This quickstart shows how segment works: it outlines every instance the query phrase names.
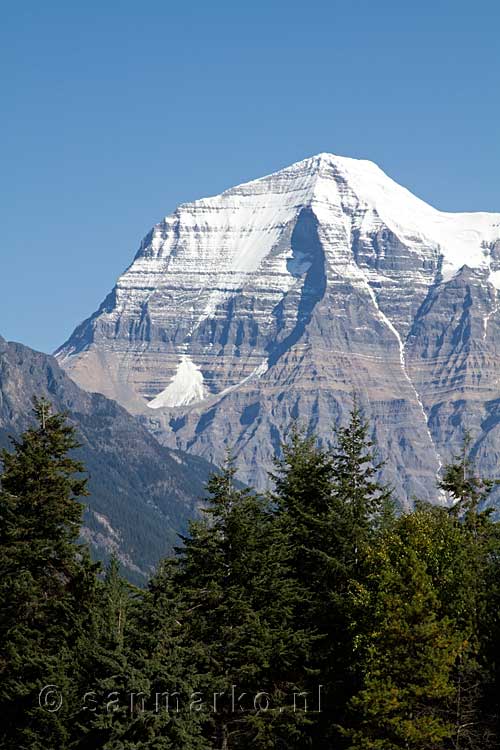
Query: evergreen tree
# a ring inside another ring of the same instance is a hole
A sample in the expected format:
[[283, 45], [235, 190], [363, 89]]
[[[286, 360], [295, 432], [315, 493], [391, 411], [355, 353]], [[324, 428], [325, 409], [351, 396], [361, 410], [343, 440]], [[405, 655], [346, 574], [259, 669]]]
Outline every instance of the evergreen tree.
[[92, 712], [85, 723], [84, 712], [80, 715], [81, 725], [77, 734], [81, 741], [74, 746], [81, 750], [176, 750], [181, 747], [187, 750], [207, 750], [211, 746], [202, 738], [200, 714], [189, 710], [190, 693], [195, 682], [194, 656], [196, 652], [178, 618], [183, 594], [173, 586], [172, 572], [175, 566], [173, 560], [164, 560], [145, 591], [140, 591], [125, 583], [117, 574], [116, 564], [111, 563], [103, 588], [102, 605], [97, 632], [98, 643], [92, 663], [93, 675], [89, 683], [94, 686], [87, 703]]
[[[457, 689], [456, 705], [454, 709], [454, 748], [482, 748], [495, 747], [499, 736], [498, 719], [500, 712], [497, 686], [499, 686], [497, 649], [499, 589], [497, 576], [500, 551], [499, 527], [491, 519], [492, 510], [484, 507], [488, 497], [498, 481], [477, 476], [470, 453], [472, 439], [468, 432], [464, 438], [461, 454], [455, 456], [452, 462], [444, 467], [443, 476], [439, 486], [453, 502], [450, 514], [460, 534], [461, 548], [457, 555], [463, 562], [464, 571], [461, 592], [456, 591], [454, 603], [460, 625], [467, 638], [469, 648], [457, 662], [455, 678]], [[461, 601], [462, 605], [459, 610], [457, 606]]]
[[[478, 541], [484, 534], [472, 533], [470, 527], [444, 508], [419, 504], [415, 511], [398, 519], [389, 535], [383, 535], [380, 549], [370, 564], [371, 574], [367, 585], [358, 592], [360, 607], [366, 612], [365, 622], [357, 623], [358, 641], [358, 661], [364, 662], [364, 685], [353, 703], [357, 708], [358, 734], [352, 731], [356, 722], [351, 723], [351, 736], [355, 735], [360, 746], [376, 739], [383, 748], [383, 739], [390, 741], [386, 721], [401, 723], [408, 695], [399, 689], [400, 700], [393, 705], [395, 713], [391, 714], [388, 703], [380, 700], [375, 704], [374, 692], [378, 690], [385, 695], [384, 684], [393, 684], [395, 670], [404, 680], [404, 671], [398, 672], [405, 660], [408, 667], [407, 688], [414, 691], [413, 677], [417, 678], [420, 695], [419, 711], [426, 718], [421, 728], [439, 728], [443, 734], [439, 743], [437, 735], [420, 736], [421, 746], [460, 748], [475, 750], [497, 747], [495, 724], [497, 694], [493, 687], [491, 668], [495, 661], [495, 624], [498, 620], [498, 586], [494, 572], [498, 553], [498, 527], [485, 516], [483, 522], [490, 530], [483, 539], [485, 556], [479, 574], [474, 562]], [[420, 570], [420, 585], [428, 588], [427, 604], [422, 611], [424, 632], [437, 636], [434, 649], [431, 638], [427, 655], [423, 643], [418, 664], [410, 666], [417, 653], [414, 642], [405, 635], [403, 617], [396, 612], [395, 618], [401, 620], [400, 640], [388, 641], [386, 636], [392, 632], [397, 637], [398, 631], [385, 621], [380, 625], [376, 607], [383, 608], [390, 614], [393, 600], [387, 600], [384, 578], [395, 579], [401, 583], [401, 601], [406, 601], [409, 615], [418, 603], [414, 580], [404, 594], [404, 577], [409, 575], [410, 566], [413, 571]], [[439, 637], [456, 646], [455, 660], [440, 665], [439, 658], [447, 653], [438, 647]], [[441, 684], [441, 695], [432, 697], [431, 686]], [[392, 738], [396, 747], [406, 747], [399, 734]], [[431, 682], [436, 669], [445, 682]], [[377, 669], [384, 664], [382, 649], [386, 649], [387, 665], [381, 670]], [[422, 674], [429, 680], [422, 684]]]
[[323, 693], [322, 713], [313, 714], [307, 730], [307, 745], [318, 749], [330, 745], [327, 726], [333, 717], [337, 717], [339, 701], [338, 681], [340, 676], [328, 668], [338, 651], [338, 637], [343, 624], [332, 604], [335, 589], [341, 585], [337, 552], [340, 521], [340, 510], [333, 497], [333, 461], [328, 451], [319, 447], [314, 436], [307, 436], [294, 426], [287, 441], [282, 445], [282, 457], [275, 462], [277, 468], [272, 476], [275, 485], [274, 500], [277, 511], [275, 525], [285, 537], [291, 552], [290, 575], [299, 592], [292, 603], [294, 628], [308, 633], [316, 643], [309, 658], [301, 664], [306, 692], [312, 696], [321, 689]]
[[368, 596], [363, 596], [363, 604], [369, 613], [367, 633], [359, 633], [358, 656], [362, 664], [363, 686], [350, 702], [354, 715], [351, 719], [351, 726], [343, 732], [349, 739], [349, 750], [444, 750], [453, 735], [453, 727], [447, 709], [454, 696], [453, 669], [464, 645], [449, 618], [440, 616], [440, 603], [432, 581], [423, 562], [414, 549], [403, 544], [397, 535], [389, 535], [370, 563], [372, 571], [368, 581]]
[[107, 566], [103, 582], [99, 580], [96, 600], [88, 630], [79, 647], [80, 676], [79, 685], [80, 703], [72, 718], [70, 747], [80, 750], [91, 750], [136, 747], [127, 743], [127, 737], [135, 718], [130, 706], [130, 696], [144, 688], [144, 679], [139, 670], [134, 669], [131, 658], [129, 618], [136, 598], [141, 596], [141, 592], [126, 582], [120, 575], [119, 561], [113, 556]]
[[344, 427], [339, 427], [336, 431], [336, 447], [333, 458], [334, 472], [334, 494], [340, 510], [341, 517], [344, 521], [346, 533], [339, 538], [343, 546], [343, 562], [352, 577], [360, 567], [364, 551], [373, 539], [375, 530], [385, 523], [390, 523], [394, 515], [394, 506], [391, 489], [380, 483], [378, 475], [384, 464], [377, 459], [374, 441], [368, 437], [369, 425], [364, 418], [355, 397], [349, 423]]
[[[12, 442], [13, 450], [2, 452], [3, 471], [0, 492], [0, 640], [2, 651], [0, 662], [0, 710], [2, 714], [0, 729], [0, 744], [5, 748], [30, 748], [65, 747], [68, 739], [68, 718], [74, 709], [76, 682], [69, 677], [74, 673], [78, 642], [85, 636], [95, 598], [96, 566], [91, 563], [85, 549], [77, 545], [82, 516], [82, 506], [77, 499], [87, 494], [82, 465], [70, 455], [78, 445], [73, 429], [61, 414], [53, 414], [47, 401], [34, 399], [34, 409], [37, 425]], [[39, 693], [45, 685], [57, 685], [62, 702], [60, 710], [51, 701], [39, 708]]]
[[301, 590], [300, 603], [295, 612], [296, 626], [318, 636], [313, 660], [307, 666], [311, 685], [323, 684], [326, 712], [317, 717], [310, 736], [315, 748], [330, 747], [333, 742], [340, 743], [335, 726], [342, 723], [346, 705], [356, 685], [356, 670], [351, 658], [354, 634], [353, 623], [361, 615], [353, 610], [354, 599], [348, 594], [367, 575], [366, 560], [372, 538], [385, 517], [392, 517], [391, 492], [376, 480], [380, 465], [376, 462], [373, 443], [368, 439], [368, 427], [355, 403], [348, 424], [336, 431], [336, 442], [333, 452], [317, 447], [314, 437], [307, 437], [294, 430], [289, 441], [283, 448], [283, 458], [278, 463], [275, 478], [278, 517], [294, 552], [292, 573]]
[[[321, 552], [318, 548], [317, 538], [321, 533], [322, 523], [332, 510], [333, 463], [328, 451], [319, 448], [315, 437], [306, 435], [293, 425], [288, 439], [282, 446], [282, 457], [275, 460], [275, 471], [271, 476], [275, 489], [273, 498], [278, 511], [278, 516], [283, 518], [283, 526], [286, 528], [293, 556], [293, 572], [305, 584], [304, 589], [308, 590], [311, 579], [317, 577]], [[309, 600], [304, 604], [307, 610], [311, 604]]]
[[[234, 479], [235, 469], [229, 461], [221, 473], [213, 476], [208, 484], [209, 498], [205, 509], [206, 519], [193, 523], [175, 562], [174, 584], [181, 593], [181, 607], [178, 613], [179, 622], [191, 645], [196, 650], [199, 690], [211, 704], [217, 703], [204, 713], [207, 737], [215, 748], [274, 748], [278, 739], [299, 741], [302, 723], [308, 718], [304, 711], [293, 712], [292, 695], [301, 690], [299, 665], [305, 662], [311, 638], [299, 628], [295, 629], [291, 617], [296, 585], [287, 576], [290, 552], [281, 530], [274, 524], [271, 506], [264, 498], [236, 486]], [[255, 700], [262, 691], [267, 694]]]
[[465, 522], [473, 528], [480, 519], [481, 515], [480, 507], [486, 500], [499, 480], [484, 479], [477, 476], [474, 470], [474, 466], [470, 454], [472, 439], [470, 433], [465, 433], [461, 453], [454, 456], [453, 461], [444, 467], [442, 477], [439, 483], [439, 488], [444, 491], [453, 503], [453, 513], [464, 518]]
[[[203, 519], [193, 522], [174, 558], [163, 561], [145, 592], [122, 580], [117, 559], [112, 559], [102, 580], [85, 547], [78, 544], [83, 507], [77, 499], [87, 494], [83, 467], [72, 455], [78, 445], [72, 427], [43, 400], [34, 400], [37, 423], [2, 453], [3, 470], [0, 486], [0, 710], [0, 744], [8, 750], [71, 750], [230, 750], [284, 748], [348, 748], [352, 750], [484, 750], [497, 748], [500, 682], [500, 527], [483, 506], [496, 482], [477, 477], [469, 454], [470, 438], [466, 438], [463, 451], [444, 471], [440, 486], [454, 502], [451, 510], [418, 504], [415, 511], [395, 519], [390, 490], [378, 482], [379, 465], [363, 414], [355, 403], [348, 424], [336, 430], [334, 449], [325, 449], [294, 427], [276, 466], [274, 496], [263, 497], [237, 485], [232, 460], [210, 479]], [[56, 686], [63, 706], [48, 702], [39, 707], [39, 691], [46, 685]], [[322, 688], [322, 711], [317, 713], [319, 684]]]

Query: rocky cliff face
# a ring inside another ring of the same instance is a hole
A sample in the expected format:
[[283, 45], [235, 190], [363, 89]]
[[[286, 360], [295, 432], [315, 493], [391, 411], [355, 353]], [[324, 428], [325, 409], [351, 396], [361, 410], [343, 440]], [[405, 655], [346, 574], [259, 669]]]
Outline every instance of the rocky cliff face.
[[159, 559], [169, 553], [178, 541], [177, 532], [186, 530], [188, 520], [196, 513], [211, 466], [201, 459], [162, 447], [147, 430], [122, 407], [99, 394], [90, 394], [80, 389], [60, 368], [54, 358], [15, 343], [8, 343], [0, 337], [0, 447], [9, 447], [8, 435], [17, 436], [32, 423], [31, 400], [34, 395], [47, 397], [56, 410], [67, 412], [82, 445], [78, 452], [89, 474], [90, 497], [83, 499], [87, 507], [82, 534], [91, 546], [97, 559], [106, 559], [113, 553], [119, 558], [128, 577], [138, 583], [144, 583]]
[[405, 505], [414, 497], [436, 499], [436, 473], [460, 443], [464, 427], [472, 430], [481, 470], [492, 472], [500, 452], [500, 387], [498, 377], [500, 334], [500, 214], [450, 214], [437, 211], [395, 183], [373, 163], [321, 154], [264, 178], [230, 189], [221, 195], [183, 205], [156, 226], [144, 240], [134, 260], [97, 312], [79, 326], [57, 353], [58, 360], [79, 385], [114, 398], [145, 421], [163, 442], [220, 462], [228, 444], [237, 451], [241, 478], [264, 487], [273, 456], [291, 420], [298, 420], [328, 442], [334, 425], [346, 417], [355, 390], [371, 420], [381, 455], [388, 460], [384, 475]]

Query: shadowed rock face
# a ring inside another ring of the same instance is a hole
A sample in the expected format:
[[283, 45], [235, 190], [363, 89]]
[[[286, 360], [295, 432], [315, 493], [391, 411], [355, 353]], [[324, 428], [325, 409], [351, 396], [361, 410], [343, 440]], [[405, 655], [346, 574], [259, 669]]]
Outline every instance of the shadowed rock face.
[[87, 505], [82, 535], [90, 544], [97, 559], [106, 559], [113, 553], [118, 557], [128, 578], [143, 584], [160, 558], [170, 552], [178, 540], [177, 533], [186, 529], [188, 521], [196, 513], [211, 466], [201, 459], [162, 447], [147, 430], [122, 407], [99, 394], [82, 391], [61, 369], [54, 358], [15, 343], [7, 343], [0, 336], [0, 447], [9, 447], [8, 435], [17, 436], [32, 423], [31, 401], [33, 396], [46, 396], [56, 410], [67, 412], [82, 445], [76, 452], [88, 470], [90, 495], [82, 501]]
[[402, 504], [410, 504], [414, 496], [437, 501], [436, 476], [441, 465], [460, 445], [464, 428], [472, 429], [480, 470], [492, 474], [500, 448], [496, 416], [500, 412], [498, 370], [500, 259], [500, 214], [447, 214], [435, 210], [392, 181], [373, 163], [321, 154], [264, 178], [233, 188], [220, 196], [182, 205], [147, 235], [135, 259], [98, 311], [80, 326], [56, 354], [61, 364], [81, 386], [109, 395], [138, 416], [164, 442], [220, 463], [227, 445], [238, 451], [240, 478], [264, 488], [268, 482], [268, 472], [290, 420], [298, 420], [329, 443], [333, 427], [347, 417], [355, 390], [364, 406], [382, 455], [387, 461], [383, 477], [393, 485]]

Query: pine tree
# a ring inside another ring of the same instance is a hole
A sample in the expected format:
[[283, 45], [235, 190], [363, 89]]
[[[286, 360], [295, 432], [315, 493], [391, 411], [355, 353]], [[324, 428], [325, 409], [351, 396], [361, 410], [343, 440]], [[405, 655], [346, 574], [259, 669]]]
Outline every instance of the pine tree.
[[[290, 553], [280, 529], [274, 523], [272, 509], [264, 498], [236, 486], [234, 466], [229, 461], [221, 473], [213, 476], [208, 485], [209, 496], [205, 510], [206, 519], [193, 524], [175, 563], [174, 580], [178, 590], [182, 591], [182, 605], [178, 612], [179, 622], [190, 643], [197, 651], [198, 688], [212, 703], [215, 692], [217, 707], [205, 715], [207, 737], [215, 748], [272, 748], [279, 739], [301, 738], [301, 725], [307, 718], [304, 712], [293, 712], [292, 695], [301, 689], [299, 664], [303, 663], [310, 645], [310, 637], [299, 629], [294, 630], [291, 617], [296, 585], [287, 578], [287, 567]], [[265, 701], [269, 700], [269, 710], [257, 710], [254, 701], [263, 690], [266, 694]]]
[[380, 468], [375, 458], [373, 444], [368, 437], [368, 427], [355, 403], [348, 424], [336, 430], [334, 451], [318, 448], [314, 438], [305, 436], [296, 430], [292, 431], [291, 439], [283, 448], [283, 458], [278, 463], [275, 478], [278, 517], [294, 552], [292, 573], [301, 590], [300, 603], [295, 612], [296, 626], [318, 636], [313, 659], [307, 666], [310, 686], [323, 683], [325, 712], [317, 717], [310, 733], [315, 749], [341, 743], [335, 726], [342, 723], [346, 706], [356, 684], [356, 670], [351, 658], [354, 634], [354, 623], [361, 614], [353, 610], [354, 599], [349, 594], [367, 574], [366, 560], [372, 538], [384, 517], [391, 518], [390, 491], [378, 482], [376, 475]]
[[364, 418], [355, 397], [348, 425], [336, 429], [336, 448], [333, 459], [334, 473], [334, 495], [344, 522], [346, 533], [340, 537], [339, 541], [344, 543], [343, 562], [352, 577], [359, 570], [362, 561], [363, 551], [373, 538], [375, 529], [385, 522], [390, 521], [394, 514], [394, 506], [391, 489], [379, 482], [378, 475], [384, 464], [377, 459], [375, 444], [368, 436], [369, 424]]
[[494, 480], [481, 478], [476, 475], [470, 453], [472, 438], [470, 433], [466, 433], [463, 441], [461, 454], [454, 456], [453, 461], [444, 467], [442, 477], [439, 483], [439, 488], [444, 491], [453, 503], [453, 513], [464, 518], [465, 522], [473, 528], [480, 519], [481, 515], [480, 507], [486, 500], [499, 480]]
[[[419, 738], [423, 748], [425, 742], [436, 743], [435, 747], [465, 748], [476, 750], [496, 747], [495, 721], [497, 696], [490, 671], [495, 662], [495, 624], [498, 620], [498, 586], [495, 571], [498, 558], [498, 528], [488, 518], [482, 520], [489, 527], [487, 549], [479, 575], [473, 560], [477, 552], [478, 535], [472, 533], [470, 527], [444, 508], [419, 504], [415, 511], [399, 518], [390, 533], [382, 536], [379, 549], [370, 567], [372, 572], [366, 585], [359, 590], [360, 610], [365, 610], [365, 620], [357, 623], [357, 660], [364, 662], [364, 682], [355, 702], [358, 712], [356, 721], [351, 718], [351, 736], [356, 735], [359, 748], [376, 738], [382, 747], [387, 720], [399, 723], [407, 698], [400, 689], [394, 715], [389, 710], [390, 706], [382, 700], [375, 701], [374, 692], [386, 693], [384, 686], [404, 662], [408, 663], [407, 687], [411, 692], [413, 676], [418, 677], [419, 664], [410, 666], [415, 654], [414, 643], [404, 635], [402, 615], [395, 616], [401, 621], [400, 642], [396, 638], [393, 644], [384, 639], [391, 629], [388, 623], [379, 624], [375, 605], [380, 601], [387, 612], [391, 611], [384, 593], [383, 581], [387, 565], [390, 577], [408, 575], [409, 569], [421, 571], [421, 578], [432, 595], [428, 600], [427, 609], [431, 620], [422, 622], [437, 636], [445, 636], [457, 646], [455, 661], [439, 666], [439, 650], [422, 651], [420, 667], [426, 667], [428, 679], [436, 669], [446, 678], [446, 689], [439, 698], [424, 690], [421, 694], [420, 712], [426, 717], [426, 723], [419, 728], [440, 727], [444, 733], [440, 744], [437, 738]], [[418, 602], [411, 586], [401, 600], [407, 599], [407, 612]], [[400, 735], [392, 738], [396, 747], [406, 747]], [[387, 648], [388, 663], [382, 670], [384, 652]], [[483, 592], [478, 600], [478, 589]]]
[[293, 574], [303, 586], [303, 609], [309, 612], [313, 594], [310, 590], [310, 583], [314, 579], [320, 583], [323, 579], [322, 557], [325, 551], [330, 548], [333, 538], [328, 536], [331, 529], [325, 525], [325, 520], [332, 514], [332, 497], [333, 467], [331, 458], [328, 452], [317, 447], [315, 436], [307, 436], [294, 425], [291, 429], [289, 439], [282, 446], [282, 457], [275, 460], [275, 471], [271, 476], [275, 487], [273, 497], [282, 526], [286, 532], [292, 553], [292, 564]]
[[397, 535], [387, 535], [385, 543], [371, 561], [372, 572], [368, 585], [370, 592], [363, 602], [369, 613], [369, 627], [365, 635], [360, 634], [358, 653], [362, 663], [363, 685], [351, 701], [352, 714], [350, 727], [344, 730], [351, 750], [444, 750], [453, 734], [453, 727], [446, 710], [455, 693], [452, 676], [454, 665], [464, 645], [449, 618], [439, 616], [440, 603], [425, 564], [412, 547], [404, 546]]
[[80, 701], [72, 717], [70, 746], [76, 750], [93, 750], [119, 747], [123, 750], [136, 745], [127, 745], [126, 738], [134, 719], [130, 709], [130, 696], [144, 686], [144, 677], [132, 666], [130, 642], [129, 616], [134, 604], [134, 598], [140, 597], [142, 592], [129, 584], [120, 575], [119, 561], [113, 556], [107, 565], [104, 580], [98, 582], [96, 599], [88, 629], [79, 645], [79, 660], [80, 668], [79, 691]]
[[[3, 471], [0, 494], [0, 641], [2, 645], [0, 664], [0, 709], [2, 716], [0, 742], [4, 748], [28, 748], [64, 747], [68, 737], [68, 718], [74, 707], [76, 682], [69, 677], [74, 672], [77, 645], [88, 627], [95, 596], [95, 566], [91, 563], [85, 548], [76, 545], [82, 518], [82, 506], [77, 499], [87, 494], [82, 465], [70, 455], [78, 445], [73, 429], [61, 414], [53, 414], [47, 401], [34, 399], [34, 409], [37, 425], [24, 433], [19, 440], [12, 439], [13, 450], [2, 452]], [[48, 684], [57, 685], [63, 702], [60, 710], [48, 711], [53, 705], [39, 708], [39, 692]]]
[[211, 745], [203, 734], [204, 717], [199, 711], [193, 694], [200, 688], [197, 666], [200, 654], [204, 652], [204, 644], [195, 642], [183, 620], [189, 607], [177, 573], [177, 565], [175, 559], [166, 559], [160, 564], [147, 589], [135, 601], [131, 613], [129, 638], [130, 663], [135, 671], [135, 691], [142, 691], [144, 695], [144, 705], [138, 695], [135, 715], [129, 712], [120, 750], [139, 747], [154, 750], [176, 750], [181, 747], [187, 750], [209, 750]]
[[497, 668], [498, 659], [496, 639], [492, 634], [497, 632], [499, 594], [496, 575], [500, 550], [499, 527], [491, 521], [492, 510], [484, 507], [488, 497], [498, 481], [477, 476], [470, 453], [472, 441], [470, 434], [466, 433], [460, 455], [455, 456], [452, 462], [444, 467], [443, 476], [439, 486], [453, 502], [450, 514], [459, 531], [461, 544], [459, 556], [464, 562], [464, 570], [461, 592], [456, 594], [455, 606], [463, 600], [459, 613], [459, 623], [467, 638], [469, 648], [457, 662], [455, 677], [457, 692], [456, 704], [454, 708], [454, 748], [482, 748], [495, 747], [499, 736], [498, 721], [500, 710], [496, 687], [499, 683]]

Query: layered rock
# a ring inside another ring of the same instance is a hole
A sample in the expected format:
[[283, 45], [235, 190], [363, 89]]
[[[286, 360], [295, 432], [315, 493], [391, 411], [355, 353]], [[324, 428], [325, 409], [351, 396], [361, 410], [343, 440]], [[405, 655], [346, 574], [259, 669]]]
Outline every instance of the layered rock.
[[464, 427], [473, 427], [480, 464], [490, 470], [500, 447], [495, 418], [498, 397], [498, 288], [500, 284], [500, 214], [450, 214], [437, 211], [392, 181], [374, 163], [321, 154], [212, 198], [182, 205], [147, 235], [134, 260], [97, 312], [78, 327], [56, 354], [64, 368], [81, 386], [110, 396], [143, 419], [163, 442], [220, 462], [228, 445], [237, 452], [241, 479], [265, 487], [273, 458], [292, 419], [314, 429], [323, 441], [330, 442], [333, 427], [346, 416], [356, 391], [371, 421], [381, 454], [388, 462], [384, 473], [405, 505], [414, 497], [436, 499], [436, 473], [460, 442]]

